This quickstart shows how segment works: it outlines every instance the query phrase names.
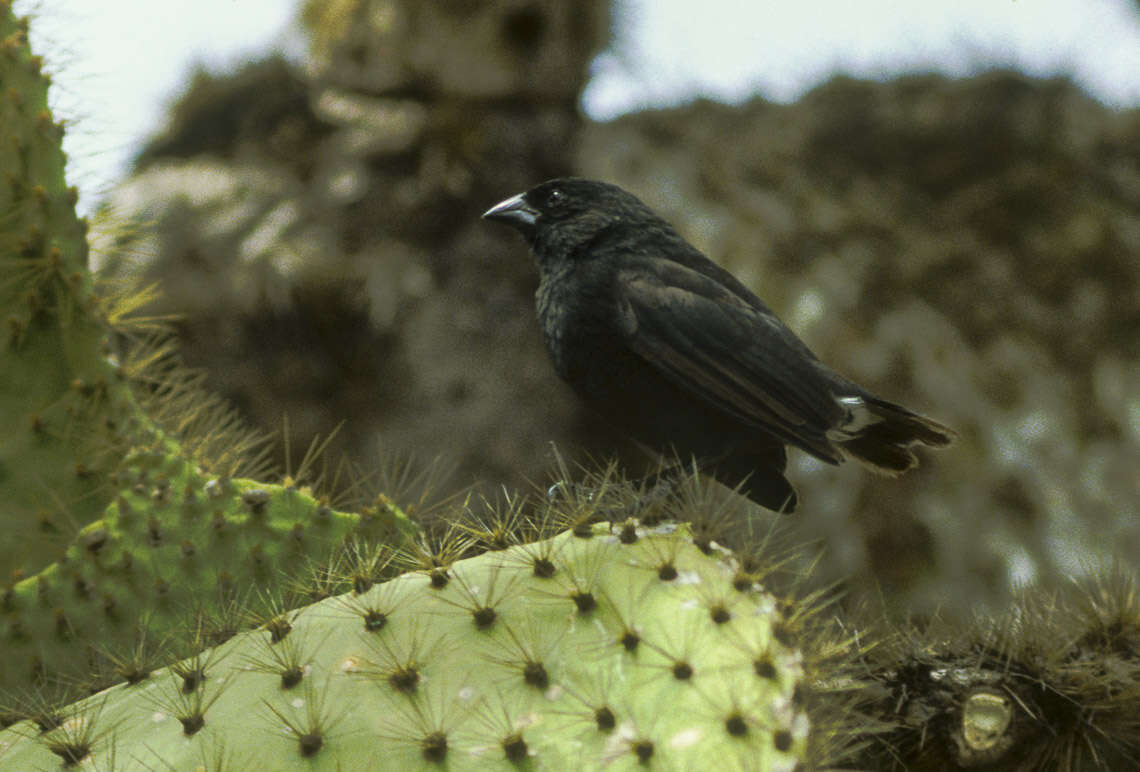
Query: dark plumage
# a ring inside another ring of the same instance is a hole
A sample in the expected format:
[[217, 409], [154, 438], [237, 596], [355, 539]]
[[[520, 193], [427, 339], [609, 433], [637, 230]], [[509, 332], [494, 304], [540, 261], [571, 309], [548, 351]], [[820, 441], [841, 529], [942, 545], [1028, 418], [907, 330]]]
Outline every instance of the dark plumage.
[[700, 469], [773, 511], [791, 512], [797, 504], [796, 492], [784, 476], [787, 444], [834, 465], [850, 455], [882, 473], [899, 474], [918, 464], [911, 445], [942, 447], [950, 443], [954, 433], [942, 424], [878, 397], [829, 369], [760, 300], [729, 273], [709, 260], [634, 196], [611, 184], [571, 177], [545, 182], [488, 210], [482, 217], [508, 224], [523, 233], [537, 261], [541, 281], [536, 295], [538, 316], [557, 371], [586, 402], [634, 438], [660, 452], [675, 452], [683, 460], [695, 458]]

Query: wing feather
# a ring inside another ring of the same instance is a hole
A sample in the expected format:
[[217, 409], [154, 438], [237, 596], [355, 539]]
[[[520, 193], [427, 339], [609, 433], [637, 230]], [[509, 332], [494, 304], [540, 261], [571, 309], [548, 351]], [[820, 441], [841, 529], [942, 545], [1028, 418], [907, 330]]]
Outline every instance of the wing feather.
[[618, 271], [616, 282], [621, 329], [628, 347], [676, 384], [745, 424], [776, 436], [830, 462], [839, 462], [840, 454], [825, 435], [844, 413], [815, 357], [774, 314], [754, 298], [742, 297], [711, 277], [675, 262], [658, 259], [643, 259]]

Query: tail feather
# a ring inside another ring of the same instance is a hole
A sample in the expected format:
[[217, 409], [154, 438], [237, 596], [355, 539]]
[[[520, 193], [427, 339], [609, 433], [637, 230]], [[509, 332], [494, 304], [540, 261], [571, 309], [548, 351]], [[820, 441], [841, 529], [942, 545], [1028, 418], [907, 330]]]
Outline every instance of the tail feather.
[[957, 436], [949, 427], [890, 402], [872, 397], [866, 396], [842, 400], [851, 408], [850, 420], [832, 436], [845, 454], [884, 474], [898, 475], [918, 465], [918, 459], [911, 447], [918, 444], [934, 448], [947, 447]]

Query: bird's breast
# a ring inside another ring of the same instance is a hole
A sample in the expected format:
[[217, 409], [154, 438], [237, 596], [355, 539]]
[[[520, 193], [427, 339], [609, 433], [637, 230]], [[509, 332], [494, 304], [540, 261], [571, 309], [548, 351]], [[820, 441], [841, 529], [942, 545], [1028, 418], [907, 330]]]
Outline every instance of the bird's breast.
[[604, 313], [611, 305], [608, 298], [602, 298], [599, 291], [589, 283], [584, 283], [572, 271], [561, 275], [542, 278], [536, 294], [536, 310], [547, 348], [558, 375], [577, 388], [586, 379], [579, 377], [594, 368], [604, 367], [606, 351], [617, 343], [612, 321]]

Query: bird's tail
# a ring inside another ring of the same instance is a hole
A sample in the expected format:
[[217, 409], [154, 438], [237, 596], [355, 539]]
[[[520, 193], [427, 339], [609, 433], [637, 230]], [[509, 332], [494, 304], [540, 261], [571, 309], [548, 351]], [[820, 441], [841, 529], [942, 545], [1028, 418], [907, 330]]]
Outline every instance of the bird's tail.
[[899, 405], [870, 396], [860, 396], [840, 399], [849, 409], [848, 420], [830, 436], [845, 454], [861, 462], [877, 472], [893, 476], [898, 475], [918, 465], [918, 459], [911, 447], [918, 444], [939, 448], [949, 445], [957, 435], [950, 428], [934, 420], [915, 413]]

